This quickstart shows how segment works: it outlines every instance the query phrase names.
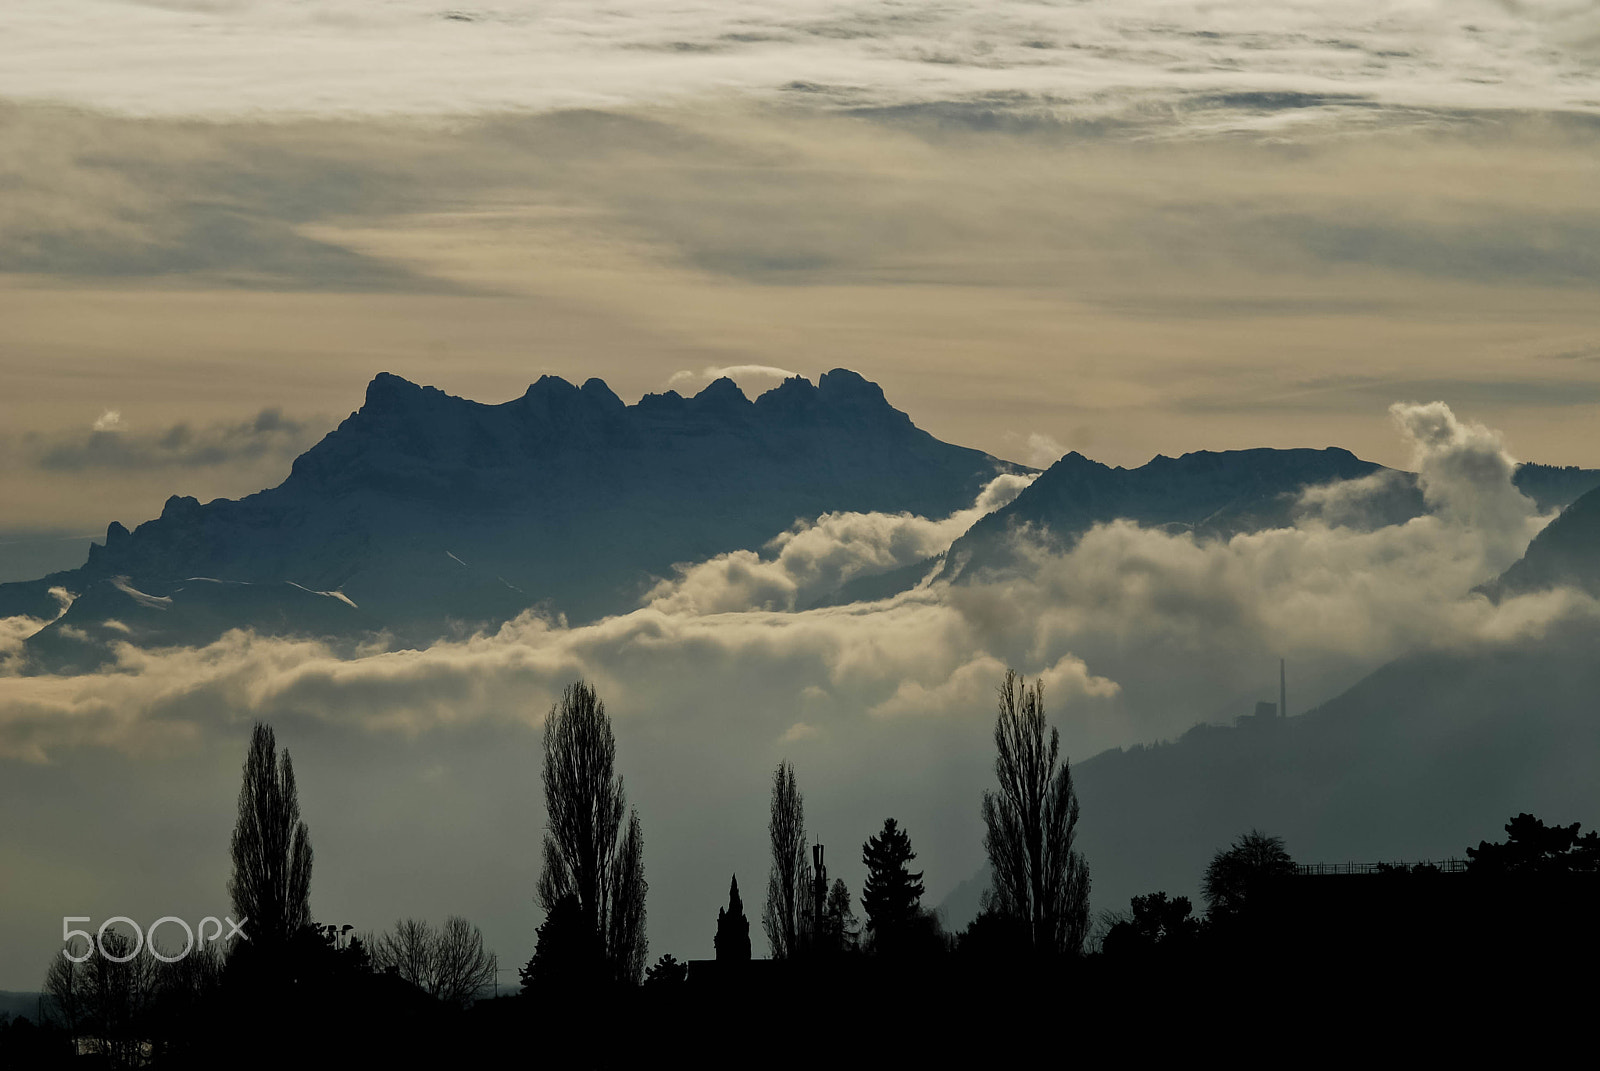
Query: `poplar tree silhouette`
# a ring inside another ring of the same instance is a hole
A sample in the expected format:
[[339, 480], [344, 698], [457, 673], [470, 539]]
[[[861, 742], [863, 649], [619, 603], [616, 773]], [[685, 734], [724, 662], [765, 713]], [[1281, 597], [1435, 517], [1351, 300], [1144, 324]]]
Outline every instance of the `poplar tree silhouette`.
[[309, 890], [313, 855], [307, 827], [300, 817], [293, 767], [287, 748], [278, 758], [272, 728], [263, 722], [256, 722], [246, 759], [238, 805], [238, 817], [231, 843], [233, 874], [228, 886], [234, 910], [254, 953], [281, 952], [310, 920]]
[[1029, 687], [1008, 669], [1001, 684], [995, 733], [998, 792], [983, 793], [984, 844], [994, 876], [989, 909], [1026, 931], [1028, 942], [1037, 955], [1078, 955], [1088, 931], [1089, 872], [1086, 864], [1074, 847], [1079, 808], [1067, 760], [1060, 755], [1059, 732], [1051, 727], [1047, 740], [1042, 681]]
[[543, 842], [543, 864], [536, 895], [549, 918], [562, 906], [563, 925], [572, 908], [563, 902], [572, 898], [583, 927], [596, 941], [573, 940], [571, 948], [598, 947], [612, 980], [637, 985], [646, 965], [645, 900], [647, 891], [642, 862], [642, 832], [636, 812], [629, 812], [625, 829], [622, 823], [626, 805], [622, 778], [615, 774], [615, 740], [605, 708], [592, 687], [582, 680], [568, 686], [550, 711], [545, 723], [543, 780], [548, 826]]
[[868, 871], [863, 888], [862, 902], [867, 918], [867, 929], [878, 949], [885, 952], [897, 951], [920, 916], [920, 900], [923, 893], [922, 872], [910, 873], [907, 864], [916, 857], [907, 834], [893, 818], [887, 818], [881, 832], [863, 844], [863, 861]]
[[495, 982], [498, 963], [496, 956], [485, 948], [480, 930], [462, 917], [450, 916], [441, 929], [436, 929], [426, 921], [410, 918], [399, 921], [394, 930], [380, 936], [372, 944], [371, 965], [380, 972], [392, 971], [400, 978], [448, 1005], [464, 1008]]
[[767, 897], [762, 919], [772, 959], [786, 959], [800, 952], [802, 916], [811, 893], [811, 868], [807, 858], [802, 796], [798, 788], [792, 763], [780, 762], [774, 773], [769, 824], [772, 858]]

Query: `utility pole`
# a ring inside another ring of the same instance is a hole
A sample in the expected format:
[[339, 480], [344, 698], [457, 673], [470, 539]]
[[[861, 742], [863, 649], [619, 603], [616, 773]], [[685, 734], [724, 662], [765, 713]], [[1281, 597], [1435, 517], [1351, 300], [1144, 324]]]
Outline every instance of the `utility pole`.
[[1280, 697], [1279, 712], [1281, 718], [1287, 718], [1286, 675], [1285, 660], [1280, 657]]
[[812, 847], [814, 876], [812, 942], [814, 951], [818, 946], [823, 936], [825, 902], [827, 889], [826, 870], [824, 860], [824, 845], [818, 844]]

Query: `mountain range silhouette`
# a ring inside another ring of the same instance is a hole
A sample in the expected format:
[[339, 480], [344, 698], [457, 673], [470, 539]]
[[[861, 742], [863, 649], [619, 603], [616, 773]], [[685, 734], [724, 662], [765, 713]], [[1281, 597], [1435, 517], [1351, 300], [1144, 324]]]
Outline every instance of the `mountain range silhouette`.
[[[150, 647], [207, 643], [234, 627], [265, 634], [352, 638], [384, 629], [402, 643], [424, 645], [441, 636], [495, 626], [532, 607], [574, 625], [629, 610], [676, 564], [760, 547], [792, 525], [834, 511], [909, 513], [938, 519], [968, 506], [995, 475], [1034, 470], [929, 436], [886, 400], [881, 387], [844, 368], [811, 381], [796, 376], [750, 400], [730, 378], [718, 379], [690, 398], [668, 390], [627, 406], [599, 378], [577, 385], [546, 375], [515, 400], [493, 405], [471, 401], [382, 372], [372, 379], [361, 407], [297, 460], [284, 483], [238, 500], [170, 497], [160, 516], [130, 529], [114, 520], [82, 566], [31, 581], [0, 584], [0, 616], [27, 615], [50, 622], [27, 642], [34, 669], [88, 671], [108, 660], [113, 642]], [[1373, 523], [1399, 523], [1425, 509], [1415, 477], [1329, 449], [1197, 451], [1127, 470], [1069, 452], [1006, 506], [978, 520], [941, 558], [853, 579], [820, 601], [843, 602], [894, 595], [931, 575], [959, 582], [1016, 568], [1008, 536], [1022, 527], [1062, 547], [1097, 523], [1125, 517], [1146, 526], [1218, 537], [1290, 523], [1304, 488], [1384, 472], [1392, 478]], [[1573, 574], [1600, 583], [1591, 536], [1600, 501], [1587, 501], [1550, 527], [1505, 581], [1515, 587]], [[1516, 480], [1545, 509], [1565, 505], [1600, 481], [1595, 471], [1524, 465]], [[63, 614], [58, 591], [73, 597]]]

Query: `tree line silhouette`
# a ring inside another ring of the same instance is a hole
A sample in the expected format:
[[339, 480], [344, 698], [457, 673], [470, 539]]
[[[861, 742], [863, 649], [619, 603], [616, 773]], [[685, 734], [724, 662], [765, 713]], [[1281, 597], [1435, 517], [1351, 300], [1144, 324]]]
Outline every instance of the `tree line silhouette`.
[[[439, 926], [409, 917], [379, 935], [314, 920], [309, 906], [314, 851], [300, 815], [292, 761], [267, 724], [256, 723], [244, 762], [227, 888], [236, 917], [248, 920], [249, 940], [203, 945], [172, 963], [134, 949], [132, 941], [113, 930], [80, 961], [57, 955], [47, 969], [40, 1019], [0, 1019], [0, 1054], [9, 1066], [52, 1065], [80, 1055], [98, 1067], [212, 1067], [221, 1051], [232, 1065], [280, 1066], [311, 1051], [352, 1061], [412, 1065], [526, 1051], [530, 1022], [556, 1031], [538, 1047], [573, 1066], [613, 1066], [642, 1056], [688, 1021], [714, 1010], [717, 1027], [697, 1043], [723, 1054], [772, 1043], [775, 1009], [815, 1007], [822, 993], [834, 1007], [871, 1007], [903, 1017], [930, 997], [980, 1003], [1000, 989], [1017, 1009], [1043, 1014], [1065, 995], [1105, 994], [1154, 972], [1242, 983], [1289, 955], [1333, 956], [1380, 933], [1436, 958], [1458, 948], [1460, 931], [1491, 903], [1544, 911], [1560, 924], [1588, 910], [1600, 871], [1600, 835], [1518, 814], [1506, 826], [1506, 841], [1468, 847], [1460, 879], [1433, 865], [1380, 865], [1359, 881], [1318, 879], [1295, 864], [1281, 839], [1253, 829], [1214, 854], [1203, 876], [1204, 915], [1186, 897], [1151, 891], [1091, 923], [1089, 867], [1074, 845], [1080, 809], [1058, 731], [1047, 722], [1042, 684], [1007, 671], [998, 688], [993, 786], [982, 795], [983, 843], [993, 878], [976, 919], [955, 934], [922, 902], [925, 886], [909, 831], [891, 816], [860, 845], [866, 877], [857, 900], [841, 878], [829, 882], [823, 845], [811, 843], [795, 767], [784, 760], [773, 771], [768, 824], [771, 860], [760, 921], [770, 955], [757, 961], [736, 874], [716, 915], [712, 960], [684, 962], [667, 953], [646, 968], [646, 883], [641, 818], [627, 803], [610, 720], [594, 688], [582, 680], [566, 687], [544, 721], [542, 776], [547, 817], [535, 898], [544, 912], [517, 994], [492, 998], [498, 965], [476, 926], [455, 915]], [[570, 1029], [608, 1008], [638, 1032], [627, 1036]], [[891, 1045], [897, 1035], [851, 1024], [862, 1044]], [[785, 1049], [766, 1061], [787, 1066], [802, 1057]]]

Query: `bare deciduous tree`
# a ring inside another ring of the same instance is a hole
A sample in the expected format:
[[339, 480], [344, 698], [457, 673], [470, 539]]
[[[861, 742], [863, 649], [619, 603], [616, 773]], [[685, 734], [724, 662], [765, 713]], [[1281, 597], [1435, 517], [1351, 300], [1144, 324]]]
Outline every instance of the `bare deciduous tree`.
[[645, 884], [642, 859], [642, 834], [636, 812], [630, 814], [624, 831], [625, 798], [622, 777], [615, 775], [615, 739], [602, 702], [587, 683], [579, 681], [567, 687], [547, 717], [544, 733], [544, 785], [548, 824], [543, 843], [543, 867], [536, 892], [541, 905], [548, 915], [565, 896], [575, 896], [587, 928], [599, 937], [609, 972], [616, 981], [638, 984], [646, 957]]
[[144, 1066], [151, 1025], [150, 1013], [158, 995], [160, 962], [142, 949], [134, 955], [135, 942], [117, 931], [106, 931], [98, 947], [91, 946], [87, 960], [77, 964], [58, 954], [46, 975], [45, 992], [51, 1001], [52, 1015], [83, 1050], [100, 1056], [106, 1065], [117, 1069]]
[[238, 819], [232, 838], [233, 875], [228, 886], [234, 909], [256, 949], [283, 948], [311, 919], [309, 898], [312, 852], [307, 826], [300, 818], [293, 767], [287, 750], [277, 757], [273, 731], [266, 723], [256, 722], [246, 760], [238, 805]]
[[451, 915], [439, 931], [423, 920], [403, 919], [393, 929], [373, 942], [371, 955], [374, 967], [395, 974], [445, 1003], [463, 1008], [495, 981], [497, 958], [485, 949], [481, 932], [464, 918]]
[[434, 932], [430, 924], [423, 920], [409, 918], [398, 921], [393, 930], [372, 940], [369, 946], [373, 969], [384, 972], [392, 971], [402, 979], [426, 991], [431, 991], [433, 980]]
[[1047, 741], [1042, 682], [1036, 681], [1030, 688], [1009, 669], [1001, 685], [995, 739], [997, 748], [996, 771], [1000, 791], [983, 793], [982, 814], [986, 829], [984, 843], [993, 873], [992, 910], [1023, 925], [1036, 953], [1075, 955], [1081, 951], [1088, 928], [1089, 875], [1087, 865], [1073, 846], [1079, 810], [1067, 760], [1060, 755], [1059, 733], [1051, 727]]
[[[49, 1001], [46, 1013], [48, 1019], [66, 1031], [76, 1046], [90, 1027], [86, 977], [88, 972], [85, 964], [74, 962], [62, 953], [52, 958], [42, 990]], [[70, 945], [63, 950], [70, 951]]]
[[762, 920], [772, 959], [791, 958], [800, 951], [802, 920], [811, 892], [811, 868], [807, 858], [802, 796], [798, 788], [792, 763], [781, 762], [775, 770], [771, 800], [769, 824], [772, 858], [767, 897]]

